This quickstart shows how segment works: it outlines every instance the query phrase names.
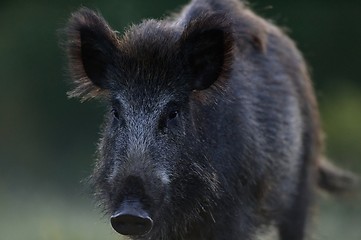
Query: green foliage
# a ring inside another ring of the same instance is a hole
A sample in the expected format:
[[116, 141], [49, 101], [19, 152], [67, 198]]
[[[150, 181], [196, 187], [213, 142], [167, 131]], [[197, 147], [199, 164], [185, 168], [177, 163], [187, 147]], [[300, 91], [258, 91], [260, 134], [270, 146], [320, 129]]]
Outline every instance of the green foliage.
[[360, 90], [354, 84], [344, 85], [339, 83], [332, 87], [328, 92], [328, 97], [321, 97], [320, 105], [324, 124], [328, 154], [340, 165], [359, 173], [361, 172], [361, 97]]

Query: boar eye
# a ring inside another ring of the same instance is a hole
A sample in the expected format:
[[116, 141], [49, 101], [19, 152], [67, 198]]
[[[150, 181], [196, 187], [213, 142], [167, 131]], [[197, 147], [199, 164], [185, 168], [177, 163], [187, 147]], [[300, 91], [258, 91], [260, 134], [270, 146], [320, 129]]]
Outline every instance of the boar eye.
[[167, 129], [171, 129], [176, 126], [177, 126], [177, 118], [179, 114], [179, 111], [177, 110], [171, 110], [160, 120], [159, 127], [162, 132], [163, 133], [167, 133]]
[[111, 112], [115, 119], [120, 120], [121, 116], [120, 114], [121, 108], [121, 107], [118, 101], [113, 101], [111, 105]]
[[175, 119], [178, 115], [178, 110], [174, 110], [170, 112], [168, 116], [169, 121], [170, 120]]
[[111, 111], [114, 117], [118, 120], [119, 120], [120, 115], [119, 114], [119, 110], [114, 107], [113, 107]]

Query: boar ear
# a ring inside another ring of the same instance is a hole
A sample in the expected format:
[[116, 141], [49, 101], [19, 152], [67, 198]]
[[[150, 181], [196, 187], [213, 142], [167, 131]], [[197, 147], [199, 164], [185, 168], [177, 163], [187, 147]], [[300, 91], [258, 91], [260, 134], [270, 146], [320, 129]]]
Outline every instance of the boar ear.
[[69, 93], [69, 97], [83, 97], [83, 99], [91, 98], [97, 96], [104, 90], [108, 89], [110, 85], [107, 78], [107, 73], [110, 68], [115, 65], [118, 41], [117, 37], [115, 33], [101, 16], [94, 12], [86, 8], [83, 8], [72, 14], [66, 29], [67, 41], [66, 45], [70, 71], [76, 85], [74, 90]]
[[232, 58], [233, 39], [230, 24], [225, 20], [224, 15], [212, 14], [210, 15], [204, 15], [190, 22], [183, 32], [181, 39], [181, 52], [183, 55], [187, 67], [190, 71], [192, 77], [192, 81], [191, 85], [194, 90], [202, 90], [209, 87], [218, 79], [229, 70], [231, 64]]

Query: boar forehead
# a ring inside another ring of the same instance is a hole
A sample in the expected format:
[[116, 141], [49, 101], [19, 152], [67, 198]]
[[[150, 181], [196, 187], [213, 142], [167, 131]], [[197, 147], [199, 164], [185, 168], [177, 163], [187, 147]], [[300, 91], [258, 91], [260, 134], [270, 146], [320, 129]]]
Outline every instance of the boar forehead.
[[170, 102], [175, 101], [174, 96], [170, 93], [162, 92], [150, 91], [144, 88], [139, 88], [137, 89], [124, 89], [117, 92], [114, 96], [114, 100], [121, 106], [123, 114], [125, 118], [130, 117], [136, 115], [151, 116], [156, 116], [160, 114], [163, 110]]
[[120, 40], [119, 49], [119, 58], [118, 71], [120, 76], [118, 80], [120, 85], [127, 85], [126, 88], [142, 88], [157, 92], [159, 88], [176, 88], [184, 85], [181, 77], [184, 73], [183, 59], [180, 55], [179, 39], [180, 35], [179, 30], [175, 27], [171, 27], [164, 23], [156, 21], [150, 20], [138, 25], [134, 26], [125, 33]]

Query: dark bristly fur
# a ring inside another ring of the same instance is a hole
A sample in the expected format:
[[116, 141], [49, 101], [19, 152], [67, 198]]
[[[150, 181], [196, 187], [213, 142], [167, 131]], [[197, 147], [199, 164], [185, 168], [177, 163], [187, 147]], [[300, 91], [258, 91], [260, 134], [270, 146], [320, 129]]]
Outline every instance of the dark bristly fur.
[[280, 240], [304, 240], [308, 216], [308, 212], [316, 185], [334, 192], [340, 192], [353, 183], [352, 176], [336, 170], [325, 162], [318, 109], [309, 75], [302, 56], [293, 43], [280, 29], [256, 15], [242, 3], [235, 0], [194, 0], [179, 13], [165, 20], [147, 20], [130, 28], [123, 36], [118, 36], [98, 13], [83, 8], [72, 15], [66, 29], [69, 66], [75, 87], [68, 95], [84, 100], [97, 97], [105, 99], [110, 103], [99, 145], [97, 162], [92, 178], [97, 196], [108, 213], [113, 214], [123, 203], [132, 201], [151, 217], [154, 225], [147, 234], [130, 236], [132, 239], [167, 240], [249, 240], [256, 239], [256, 231], [270, 225], [278, 227]]

